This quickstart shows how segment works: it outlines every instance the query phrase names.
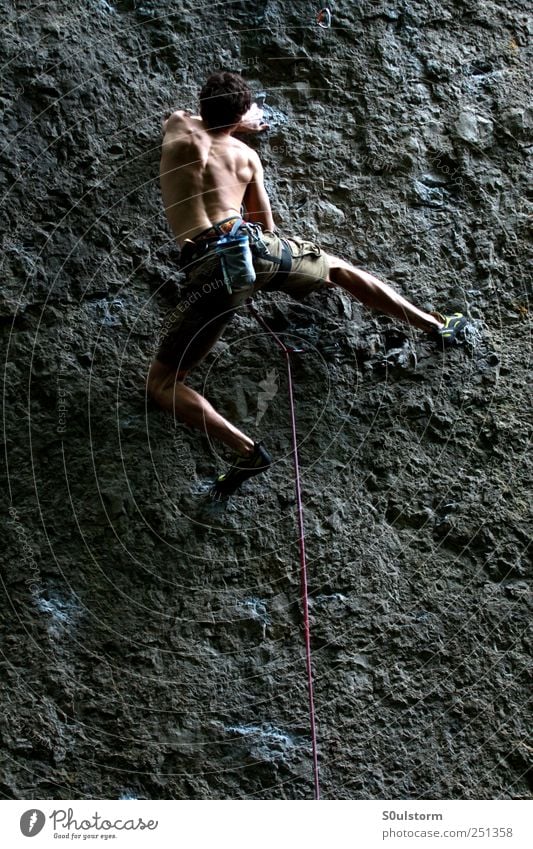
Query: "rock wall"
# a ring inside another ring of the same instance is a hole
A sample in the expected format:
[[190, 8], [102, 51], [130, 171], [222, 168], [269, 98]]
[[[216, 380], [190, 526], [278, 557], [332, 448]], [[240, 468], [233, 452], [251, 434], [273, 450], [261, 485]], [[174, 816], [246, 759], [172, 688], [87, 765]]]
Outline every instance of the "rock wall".
[[385, 279], [426, 309], [461, 310], [477, 321], [484, 338], [475, 348], [441, 354], [407, 326], [367, 311], [341, 291], [317, 293], [301, 304], [275, 293], [256, 301], [276, 329], [305, 350], [293, 359], [309, 564], [311, 623], [322, 786], [326, 798], [530, 798], [532, 784], [528, 732], [528, 475], [529, 279], [526, 273], [527, 157], [531, 150], [526, 2], [336, 2], [331, 31], [317, 28], [312, 2], [230, 2], [201, 5], [167, 0], [51, 0], [46, 5], [0, 0], [3, 126], [1, 162], [2, 282], [6, 536], [2, 610], [1, 793], [5, 798], [310, 798], [312, 781], [285, 370], [277, 349], [244, 311], [190, 381], [250, 435], [261, 435], [277, 458], [273, 471], [223, 508], [206, 502], [206, 481], [227, 462], [223, 451], [145, 401], [144, 382], [162, 317], [179, 295], [178, 253], [163, 218], [158, 183], [160, 119], [169, 108], [196, 108], [197, 91], [211, 69], [240, 70], [256, 91], [266, 90], [270, 133], [253, 141], [263, 159], [277, 223], [288, 233], [306, 235]]

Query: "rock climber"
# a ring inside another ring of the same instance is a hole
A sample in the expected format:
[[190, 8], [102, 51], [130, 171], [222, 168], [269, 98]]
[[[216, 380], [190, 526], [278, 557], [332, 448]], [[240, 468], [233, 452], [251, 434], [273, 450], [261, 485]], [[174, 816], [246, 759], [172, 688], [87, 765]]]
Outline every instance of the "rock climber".
[[209, 401], [185, 383], [186, 375], [207, 355], [239, 307], [258, 291], [281, 291], [299, 300], [317, 289], [339, 286], [364, 305], [401, 320], [429, 335], [442, 345], [459, 344], [467, 321], [459, 312], [449, 317], [422, 311], [376, 277], [329, 253], [311, 241], [278, 233], [264, 183], [263, 168], [258, 154], [234, 134], [261, 132], [268, 128], [245, 80], [236, 73], [220, 72], [210, 75], [200, 93], [200, 116], [177, 110], [164, 122], [160, 174], [162, 198], [169, 224], [180, 248], [180, 268], [185, 272], [187, 285], [179, 302], [164, 322], [158, 349], [149, 370], [147, 388], [152, 400], [187, 425], [201, 429], [233, 450], [237, 454], [229, 469], [214, 480], [213, 493], [219, 496], [231, 495], [247, 478], [267, 470], [272, 459], [262, 442], [256, 442], [216, 411]]

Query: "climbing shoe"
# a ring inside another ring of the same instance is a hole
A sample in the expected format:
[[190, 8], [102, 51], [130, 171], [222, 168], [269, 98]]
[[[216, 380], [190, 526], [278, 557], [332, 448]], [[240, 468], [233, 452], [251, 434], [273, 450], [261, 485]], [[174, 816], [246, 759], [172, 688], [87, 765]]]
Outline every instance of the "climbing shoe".
[[266, 450], [261, 442], [254, 444], [254, 449], [252, 453], [244, 457], [239, 456], [231, 466], [228, 471], [218, 476], [214, 482], [211, 491], [213, 497], [220, 497], [232, 495], [241, 485], [244, 481], [251, 477], [266, 471], [272, 463], [272, 458]]
[[468, 325], [468, 320], [460, 313], [455, 313], [450, 316], [445, 316], [435, 311], [432, 315], [442, 322], [444, 326], [433, 332], [432, 335], [436, 342], [443, 347], [451, 347], [461, 345], [466, 342], [465, 332]]

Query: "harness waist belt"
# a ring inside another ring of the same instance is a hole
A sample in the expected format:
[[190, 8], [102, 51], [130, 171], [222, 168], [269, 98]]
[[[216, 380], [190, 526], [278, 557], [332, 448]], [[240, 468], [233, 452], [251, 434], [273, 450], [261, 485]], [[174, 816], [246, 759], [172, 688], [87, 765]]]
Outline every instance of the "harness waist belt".
[[292, 268], [292, 254], [290, 248], [284, 239], [281, 239], [282, 251], [280, 258], [268, 257], [274, 261], [279, 262], [279, 267], [274, 276], [263, 288], [267, 290], [274, 286], [276, 286], [285, 281]]
[[233, 216], [215, 224], [200, 233], [191, 240], [197, 243], [202, 242], [206, 240], [210, 240], [228, 234], [232, 229], [234, 225], [237, 221], [244, 221], [240, 216]]
[[213, 244], [217, 242], [221, 236], [226, 235], [230, 233], [235, 224], [240, 221], [244, 224], [243, 219], [239, 216], [234, 216], [214, 224], [209, 228], [191, 239], [186, 239], [182, 246], [180, 256], [180, 268], [182, 269], [191, 264], [193, 260], [199, 259], [212, 248]]

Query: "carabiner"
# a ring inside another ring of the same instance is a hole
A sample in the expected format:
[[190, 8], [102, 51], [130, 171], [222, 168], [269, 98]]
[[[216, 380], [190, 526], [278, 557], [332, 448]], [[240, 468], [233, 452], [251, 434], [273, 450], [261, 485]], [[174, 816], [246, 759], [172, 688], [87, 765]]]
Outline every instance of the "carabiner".
[[326, 29], [331, 28], [331, 24], [332, 18], [330, 8], [326, 7], [318, 11], [316, 20], [317, 24], [322, 28]]

